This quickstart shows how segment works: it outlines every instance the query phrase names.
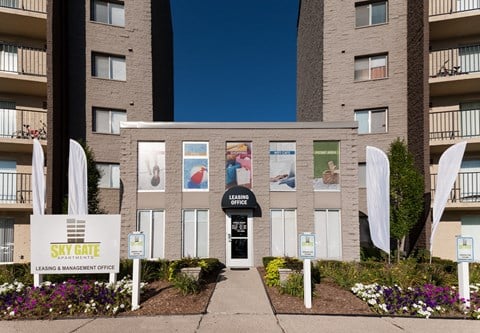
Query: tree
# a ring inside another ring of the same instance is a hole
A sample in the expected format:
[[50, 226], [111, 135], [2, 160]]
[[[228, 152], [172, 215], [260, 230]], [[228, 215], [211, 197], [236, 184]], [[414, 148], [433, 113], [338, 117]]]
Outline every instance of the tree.
[[397, 139], [391, 143], [388, 156], [390, 164], [390, 205], [391, 209], [390, 216], [390, 233], [392, 238], [396, 239], [397, 243], [397, 262], [400, 258], [400, 250], [404, 251], [405, 238], [421, 216], [423, 209], [424, 180], [422, 174], [415, 168], [412, 155], [408, 150], [404, 140]]

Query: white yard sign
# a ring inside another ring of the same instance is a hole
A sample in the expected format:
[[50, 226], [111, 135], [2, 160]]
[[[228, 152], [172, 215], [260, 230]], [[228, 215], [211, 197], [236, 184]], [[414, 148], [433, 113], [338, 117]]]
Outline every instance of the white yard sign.
[[31, 215], [31, 274], [56, 274], [101, 273], [119, 273], [120, 234], [120, 215], [40, 215], [36, 216]]

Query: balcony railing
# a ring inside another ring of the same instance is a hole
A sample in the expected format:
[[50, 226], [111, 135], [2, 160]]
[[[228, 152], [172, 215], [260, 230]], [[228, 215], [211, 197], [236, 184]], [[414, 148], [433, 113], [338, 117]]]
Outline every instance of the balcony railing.
[[46, 13], [47, 7], [47, 0], [0, 0], [0, 7], [14, 8], [17, 9], [33, 12]]
[[47, 136], [46, 128], [47, 112], [14, 109], [4, 109], [0, 108], [0, 137], [8, 138], [29, 139], [37, 138], [40, 140], [46, 140]]
[[0, 41], [0, 71], [8, 72], [18, 74], [41, 76], [46, 76], [46, 51], [43, 49], [27, 47], [8, 43]]
[[465, 110], [461, 110], [438, 112], [433, 112], [429, 114], [430, 128], [430, 140], [434, 141], [437, 140], [452, 140], [460, 138], [471, 138], [480, 137], [480, 109], [469, 109]]
[[[456, 180], [448, 198], [448, 202], [453, 203], [461, 203], [480, 202], [480, 172], [459, 172]], [[432, 198], [434, 198], [434, 195], [437, 184], [437, 174], [431, 174], [432, 194]]]
[[31, 178], [31, 174], [25, 173], [0, 172], [0, 204], [10, 204], [31, 203], [32, 201]]
[[480, 72], [480, 45], [471, 45], [458, 48], [454, 48], [435, 51], [430, 52], [429, 60], [430, 64], [429, 73], [430, 77], [438, 77], [459, 75]]
[[459, 12], [469, 11], [471, 10], [480, 9], [480, 0], [430, 0], [429, 5], [429, 15], [432, 16], [448, 14]]

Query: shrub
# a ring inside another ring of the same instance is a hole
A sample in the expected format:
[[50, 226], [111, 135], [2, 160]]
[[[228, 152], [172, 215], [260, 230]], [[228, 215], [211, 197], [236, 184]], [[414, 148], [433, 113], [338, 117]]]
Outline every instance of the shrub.
[[303, 297], [304, 293], [303, 278], [303, 274], [302, 274], [298, 272], [293, 272], [295, 273], [290, 274], [288, 278], [284, 283], [280, 284], [279, 289], [281, 294], [287, 294], [298, 297]]
[[187, 274], [181, 273], [177, 274], [173, 280], [173, 284], [175, 288], [179, 290], [182, 294], [184, 296], [188, 295], [189, 294], [194, 294], [198, 293], [201, 289], [201, 283], [193, 277]]
[[214, 258], [203, 258], [205, 259], [187, 257], [182, 259], [173, 261], [169, 263], [168, 270], [168, 281], [174, 281], [176, 275], [180, 273], [181, 268], [192, 267], [201, 267], [201, 276], [208, 278], [212, 275], [216, 275], [220, 269], [224, 268], [224, 266], [218, 259]]
[[0, 284], [9, 283], [13, 281], [17, 281], [22, 283], [26, 285], [30, 285], [33, 284], [33, 276], [30, 270], [30, 264], [28, 263], [24, 264], [20, 264], [16, 263], [17, 264], [0, 265]]
[[266, 268], [270, 262], [271, 261], [275, 259], [276, 257], [271, 256], [267, 256], [262, 258], [262, 262], [265, 269]]
[[275, 259], [270, 261], [267, 266], [266, 269], [266, 273], [265, 277], [266, 283], [269, 286], [278, 286], [280, 283], [280, 278], [278, 270], [280, 268], [284, 268], [285, 262], [284, 258], [277, 258]]
[[288, 257], [284, 257], [285, 263], [283, 268], [287, 268], [297, 272], [300, 272], [303, 268], [303, 262], [300, 260], [296, 258]]

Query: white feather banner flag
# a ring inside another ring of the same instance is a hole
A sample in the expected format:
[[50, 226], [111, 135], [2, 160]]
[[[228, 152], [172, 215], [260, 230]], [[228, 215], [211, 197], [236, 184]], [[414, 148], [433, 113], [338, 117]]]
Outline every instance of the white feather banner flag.
[[45, 189], [44, 166], [44, 154], [43, 149], [38, 139], [34, 139], [33, 142], [32, 167], [32, 172], [31, 185], [32, 191], [33, 211], [33, 215], [44, 215], [45, 211]]
[[432, 228], [430, 240], [430, 253], [432, 253], [433, 247], [434, 236], [444, 210], [450, 193], [458, 174], [460, 168], [467, 142], [466, 141], [460, 142], [450, 147], [441, 155], [438, 166], [438, 171], [436, 181], [436, 185], [433, 206]]
[[371, 238], [375, 246], [389, 254], [390, 252], [390, 169], [387, 155], [380, 149], [374, 147], [366, 146], [366, 164], [367, 200], [368, 218], [370, 229]]
[[88, 215], [88, 198], [87, 167], [86, 155], [81, 145], [74, 140], [70, 139], [69, 154], [68, 184], [68, 215]]

